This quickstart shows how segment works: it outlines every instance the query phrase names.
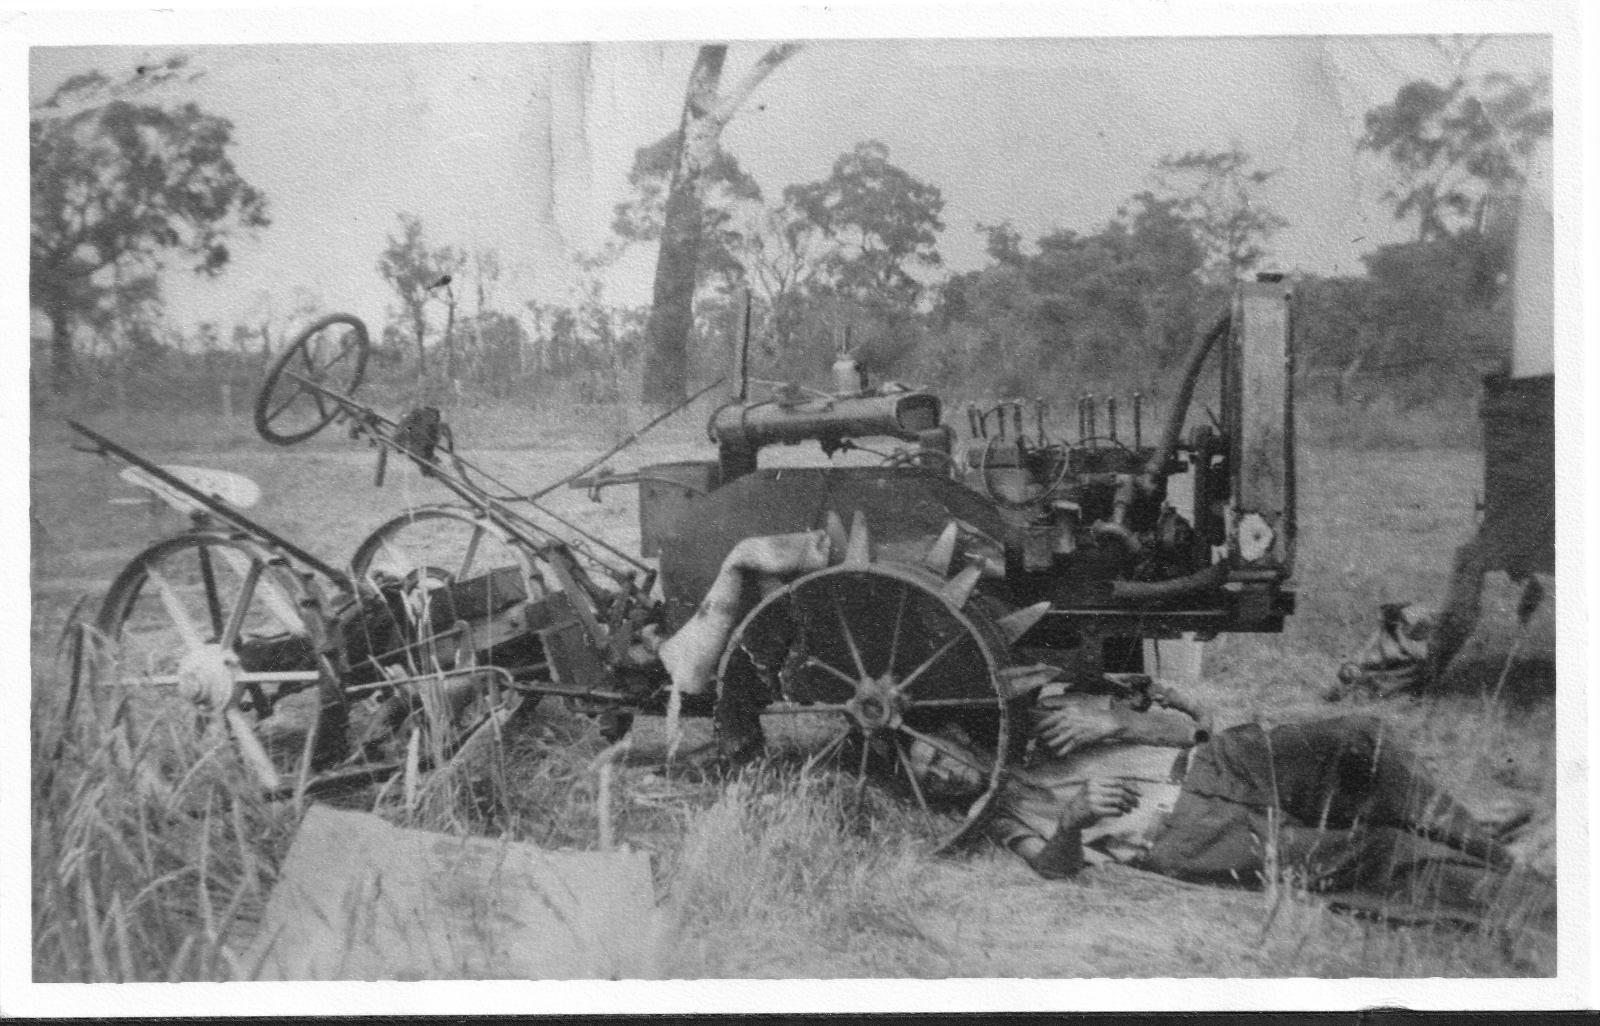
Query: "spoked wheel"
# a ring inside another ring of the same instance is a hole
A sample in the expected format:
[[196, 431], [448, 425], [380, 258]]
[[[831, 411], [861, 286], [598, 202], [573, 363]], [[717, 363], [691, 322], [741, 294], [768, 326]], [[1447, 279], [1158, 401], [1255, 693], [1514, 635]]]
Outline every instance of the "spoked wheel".
[[[419, 673], [451, 665], [463, 640], [470, 641], [471, 650], [482, 655], [497, 646], [517, 641], [525, 627], [499, 615], [516, 604], [543, 598], [545, 586], [526, 547], [472, 509], [441, 505], [412, 509], [383, 524], [359, 546], [352, 560], [352, 578], [374, 589], [397, 589], [411, 630], [410, 672]], [[459, 635], [463, 621], [476, 625], [477, 636], [466, 640]]]
[[255, 403], [254, 422], [259, 435], [272, 444], [287, 446], [308, 439], [326, 427], [340, 411], [336, 405], [287, 376], [291, 373], [315, 382], [334, 392], [351, 396], [362, 382], [370, 347], [368, 331], [361, 320], [349, 314], [335, 314], [316, 321], [299, 334], [275, 360]]
[[159, 542], [136, 557], [115, 579], [96, 619], [96, 629], [113, 644], [112, 667], [99, 681], [144, 692], [134, 708], [177, 717], [203, 733], [225, 731], [265, 790], [276, 793], [309, 781], [314, 773], [337, 762], [344, 754], [348, 716], [339, 684], [325, 652], [321, 595], [277, 553], [242, 536], [199, 531]]
[[[864, 519], [856, 518], [843, 564], [809, 574], [769, 594], [737, 627], [721, 662], [719, 702], [730, 700], [733, 689], [754, 689], [767, 714], [821, 714], [830, 735], [809, 759], [813, 765], [831, 760], [852, 777], [858, 794], [872, 778], [903, 794], [919, 814], [921, 833], [940, 849], [965, 829], [964, 815], [976, 815], [1001, 785], [1012, 744], [1008, 629], [972, 597], [980, 572], [972, 566], [949, 578], [929, 567], [871, 561]], [[942, 538], [929, 559], [949, 563], [949, 548]]]
[[[506, 692], [514, 677], [504, 668], [523, 669], [542, 664], [543, 651], [526, 609], [547, 593], [527, 548], [472, 508], [438, 504], [408, 510], [380, 526], [359, 545], [351, 563], [351, 575], [370, 602], [375, 594], [400, 623], [400, 637], [389, 651], [371, 651], [372, 659], [403, 679], [385, 701], [385, 732], [400, 743], [393, 750], [402, 753], [411, 734], [422, 732], [424, 761], [437, 764], [480, 725], [514, 707], [519, 700]], [[352, 638], [347, 628], [347, 649], [373, 649], [371, 638]]]

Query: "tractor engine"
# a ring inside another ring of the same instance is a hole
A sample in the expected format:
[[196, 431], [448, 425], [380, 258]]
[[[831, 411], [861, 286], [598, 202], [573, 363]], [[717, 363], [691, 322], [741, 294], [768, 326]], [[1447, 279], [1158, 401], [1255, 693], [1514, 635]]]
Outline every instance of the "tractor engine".
[[[1017, 400], [964, 408], [962, 442], [935, 395], [895, 384], [871, 388], [848, 356], [836, 364], [832, 394], [785, 387], [768, 400], [731, 402], [714, 412], [708, 428], [718, 459], [649, 466], [615, 480], [638, 481], [644, 555], [660, 557], [664, 627], [675, 631], [694, 614], [734, 545], [745, 538], [866, 525], [874, 562], [928, 568], [946, 581], [963, 572], [974, 579], [968, 591], [998, 619], [1025, 608], [1033, 609], [1013, 647], [1019, 654], [1090, 673], [1139, 670], [1140, 639], [1279, 629], [1293, 608], [1294, 488], [1290, 290], [1280, 279], [1240, 284], [1231, 307], [1194, 346], [1166, 414], [1158, 419], [1144, 396]], [[890, 439], [903, 444], [876, 466], [762, 466], [758, 455], [770, 446], [816, 441], [826, 456], [862, 446], [856, 439]], [[1184, 433], [1195, 386], [1207, 365], [1219, 371], [1220, 414]], [[1065, 405], [1074, 416], [1064, 429], [1051, 414]]]

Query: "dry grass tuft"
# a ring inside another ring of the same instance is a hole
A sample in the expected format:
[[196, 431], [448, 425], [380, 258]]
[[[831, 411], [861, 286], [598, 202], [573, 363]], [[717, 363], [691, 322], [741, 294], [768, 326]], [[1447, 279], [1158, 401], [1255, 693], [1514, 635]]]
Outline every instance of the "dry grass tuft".
[[68, 719], [63, 687], [35, 687], [32, 709], [33, 772], [32, 777], [33, 967], [35, 981], [215, 981], [235, 978], [235, 953], [244, 949], [300, 816], [295, 802], [266, 803], [224, 737], [200, 735], [169, 719], [134, 716], [129, 696], [92, 688], [81, 695]]
[[858, 802], [854, 787], [833, 774], [804, 772], [767, 763], [748, 770], [727, 786], [714, 804], [694, 814], [667, 874], [668, 906], [679, 939], [668, 974], [683, 976], [917, 976], [948, 963], [949, 950], [930, 923], [939, 898], [923, 884], [926, 856], [900, 810], [869, 788]]

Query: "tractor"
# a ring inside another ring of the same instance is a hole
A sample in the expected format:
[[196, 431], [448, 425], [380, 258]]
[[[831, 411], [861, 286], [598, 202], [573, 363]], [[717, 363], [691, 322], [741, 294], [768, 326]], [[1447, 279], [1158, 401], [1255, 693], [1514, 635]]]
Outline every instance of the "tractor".
[[[983, 802], [950, 811], [929, 767], [952, 758], [981, 773], [991, 795], [1027, 748], [1027, 720], [1044, 690], [1112, 680], [1139, 699], [1145, 640], [1280, 630], [1294, 608], [1293, 291], [1278, 275], [1238, 284], [1229, 307], [1197, 338], [1163, 417], [1142, 396], [1009, 399], [948, 414], [937, 395], [891, 382], [874, 385], [852, 357], [841, 353], [826, 390], [768, 382], [758, 398], [741, 367], [737, 393], [709, 416], [707, 457], [614, 471], [609, 465], [638, 434], [569, 477], [531, 492], [506, 485], [460, 451], [437, 409], [421, 407], [393, 420], [357, 398], [371, 346], [359, 319], [338, 314], [311, 325], [278, 357], [256, 401], [255, 424], [267, 442], [293, 446], [335, 423], [379, 451], [378, 482], [390, 457], [408, 459], [457, 501], [411, 509], [378, 526], [346, 562], [335, 566], [252, 519], [227, 495], [177, 468], [164, 468], [77, 422], [92, 451], [120, 460], [192, 514], [193, 529], [142, 551], [117, 577], [93, 622], [80, 631], [73, 686], [140, 686], [228, 731], [266, 791], [287, 795], [392, 775], [423, 749], [444, 757], [517, 705], [554, 696], [599, 719], [608, 738], [623, 739], [636, 715], [711, 716], [717, 737], [748, 738], [764, 717], [804, 716], [821, 725], [811, 758], [889, 787], [948, 831]], [[543, 501], [557, 487], [599, 492], [619, 485], [636, 488], [641, 544], [636, 556], [580, 528]], [[1186, 432], [1197, 385], [1215, 371], [1219, 411]], [[802, 467], [768, 454], [814, 442], [821, 457]], [[845, 451], [877, 457], [877, 464], [835, 459]], [[1076, 423], [1053, 426], [1062, 407]]]

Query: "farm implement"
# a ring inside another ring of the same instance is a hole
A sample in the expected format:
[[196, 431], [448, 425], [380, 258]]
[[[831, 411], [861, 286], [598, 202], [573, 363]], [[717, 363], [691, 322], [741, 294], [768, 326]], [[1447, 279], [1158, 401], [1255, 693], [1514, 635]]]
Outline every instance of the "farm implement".
[[[997, 789], [1009, 764], [1028, 758], [1026, 722], [1044, 690], [1106, 680], [1148, 699], [1144, 640], [1280, 629], [1293, 608], [1294, 496], [1291, 293], [1280, 280], [1241, 283], [1230, 307], [1196, 342], [1171, 405], [1156, 432], [1144, 397], [1075, 399], [1076, 431], [1051, 434], [1045, 399], [966, 407], [962, 444], [936, 395], [891, 383], [873, 387], [851, 357], [841, 354], [827, 392], [768, 382], [770, 396], [748, 398], [749, 381], [709, 418], [709, 458], [608, 470], [621, 445], [569, 477], [531, 493], [509, 486], [464, 455], [437, 410], [424, 406], [393, 420], [357, 398], [370, 348], [364, 325], [342, 314], [312, 324], [276, 360], [256, 401], [255, 424], [264, 440], [287, 447], [334, 425], [377, 448], [379, 484], [391, 460], [407, 460], [455, 501], [413, 508], [378, 526], [345, 563], [334, 565], [251, 519], [229, 489], [183, 468], [164, 468], [77, 422], [73, 429], [191, 517], [191, 529], [141, 551], [115, 579], [85, 639], [73, 685], [140, 688], [154, 707], [229, 736], [263, 788], [276, 795], [341, 787], [449, 757], [522, 704], [556, 698], [597, 719], [609, 740], [625, 737], [637, 715], [711, 717], [715, 750], [733, 760], [760, 744], [763, 718], [808, 717], [819, 726], [809, 759], [892, 791], [942, 831], [983, 805], [967, 794], [955, 808], [941, 774], [954, 763]], [[635, 556], [586, 531], [542, 503], [558, 487], [598, 494], [618, 485], [636, 488], [642, 544]], [[1196, 387], [1207, 368], [1218, 372], [1219, 413], [1184, 435]], [[764, 451], [815, 441], [826, 461], [801, 467], [763, 464]], [[878, 456], [878, 465], [838, 465], [831, 457], [846, 450]]]

